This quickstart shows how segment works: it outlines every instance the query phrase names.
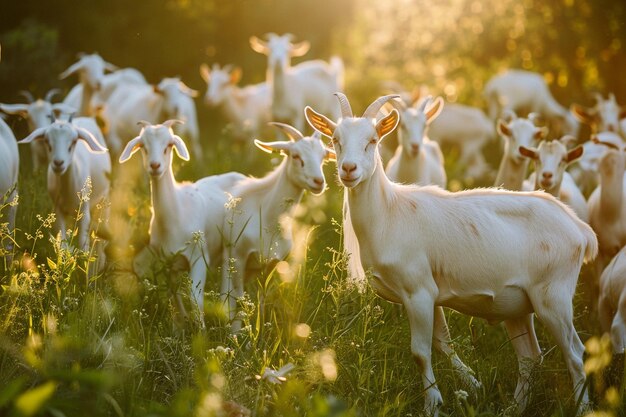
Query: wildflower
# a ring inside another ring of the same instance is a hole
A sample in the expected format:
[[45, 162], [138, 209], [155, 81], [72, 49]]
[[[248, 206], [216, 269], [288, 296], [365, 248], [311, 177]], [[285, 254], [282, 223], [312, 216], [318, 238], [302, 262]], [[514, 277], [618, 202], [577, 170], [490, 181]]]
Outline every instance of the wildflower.
[[454, 391], [455, 397], [457, 400], [462, 402], [467, 400], [468, 396], [468, 394], [466, 391], [462, 390]]

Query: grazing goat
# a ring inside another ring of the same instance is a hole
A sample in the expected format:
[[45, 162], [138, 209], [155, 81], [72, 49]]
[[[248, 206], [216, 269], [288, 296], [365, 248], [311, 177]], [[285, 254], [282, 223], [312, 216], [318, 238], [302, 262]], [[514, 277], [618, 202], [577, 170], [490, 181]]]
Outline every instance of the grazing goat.
[[394, 155], [387, 165], [386, 172], [389, 178], [394, 181], [406, 184], [415, 184], [426, 185], [433, 184], [445, 188], [447, 180], [444, 164], [443, 156], [438, 143], [430, 140], [425, 133], [428, 126], [441, 112], [443, 105], [443, 99], [439, 97], [433, 101], [429, 95], [413, 107], [407, 107], [404, 103], [398, 104], [401, 116], [398, 135], [399, 145]]
[[495, 186], [515, 191], [521, 190], [527, 169], [529, 160], [522, 155], [519, 150], [520, 146], [530, 147], [535, 141], [543, 139], [547, 133], [547, 129], [535, 126], [534, 122], [536, 115], [531, 113], [528, 119], [524, 118], [518, 118], [512, 113], [507, 113], [507, 120], [499, 119], [497, 125], [497, 131], [505, 141], [504, 151], [496, 178], [495, 182]]
[[306, 189], [317, 195], [324, 191], [326, 184], [322, 168], [324, 161], [334, 157], [334, 153], [325, 147], [318, 134], [306, 138], [296, 129], [291, 126], [280, 123], [271, 123], [289, 137], [290, 141], [264, 142], [255, 139], [255, 145], [266, 152], [280, 152], [285, 156], [281, 164], [263, 178], [249, 178], [238, 183], [229, 191], [236, 205], [227, 212], [223, 228], [225, 239], [222, 273], [222, 293], [228, 304], [233, 330], [237, 331], [241, 325], [240, 320], [235, 319], [236, 301], [243, 296], [245, 276], [260, 267], [272, 267], [276, 261], [283, 260], [290, 252], [292, 244], [291, 229], [291, 216]]
[[564, 107], [559, 104], [553, 97], [543, 77], [539, 74], [522, 70], [509, 70], [491, 78], [486, 84], [483, 94], [487, 102], [489, 118], [495, 120], [508, 110], [520, 114], [524, 111], [538, 113], [550, 120], [553, 125], [551, 130], [570, 135], [577, 136], [579, 128], [579, 124], [575, 117]]
[[[179, 120], [169, 120], [161, 124], [153, 125], [145, 121], [139, 122], [142, 127], [139, 135], [128, 142], [119, 158], [119, 163], [125, 163], [136, 151], [142, 151], [145, 170], [150, 176], [150, 181], [152, 204], [152, 217], [150, 223], [150, 246], [156, 251], [170, 255], [179, 252], [183, 254], [189, 262], [192, 284], [191, 293], [197, 307], [198, 317], [202, 320], [204, 288], [208, 266], [217, 259], [221, 259], [221, 250], [222, 246], [220, 230], [224, 216], [224, 204], [228, 201], [223, 187], [246, 177], [240, 174], [226, 174], [219, 176], [207, 177], [192, 183], [177, 183], [172, 172], [173, 149], [182, 160], [189, 160], [189, 153], [185, 144], [181, 138], [173, 133], [172, 127]], [[222, 184], [226, 180], [231, 180], [226, 184]]]
[[105, 117], [109, 124], [108, 144], [112, 152], [117, 156], [125, 142], [122, 138], [135, 137], [140, 130], [137, 125], [137, 120], [144, 120], [150, 123], [156, 123], [165, 119], [179, 119], [186, 122], [177, 133], [182, 134], [188, 133], [193, 147], [193, 151], [197, 158], [202, 158], [202, 151], [199, 139], [198, 125], [195, 105], [192, 98], [196, 96], [197, 92], [189, 88], [179, 78], [164, 78], [157, 86], [147, 85], [130, 85], [115, 90], [107, 102], [104, 111]]
[[[53, 203], [57, 220], [56, 225], [63, 242], [67, 242], [66, 228], [73, 226], [75, 221], [78, 228], [78, 248], [88, 252], [90, 245], [90, 233], [96, 222], [100, 205], [107, 205], [103, 202], [108, 196], [110, 186], [111, 162], [107, 149], [102, 146], [103, 136], [94, 119], [82, 117], [73, 120], [70, 116], [69, 120], [56, 120], [48, 126], [39, 128], [18, 143], [30, 143], [36, 140], [43, 140], [49, 152], [49, 161], [47, 179], [48, 191]], [[104, 206], [102, 212], [106, 223], [108, 209]]]
[[4, 254], [6, 260], [9, 265], [12, 261], [13, 243], [12, 237], [14, 233], [17, 205], [17, 185], [19, 166], [19, 157], [16, 139], [13, 133], [7, 124], [0, 117], [0, 220], [1, 223], [7, 223], [6, 237], [2, 230], [0, 242], [3, 246]]
[[396, 110], [376, 121], [376, 116], [382, 104], [395, 96], [384, 96], [372, 103], [361, 117], [354, 117], [346, 97], [338, 92], [343, 117], [336, 123], [309, 107], [305, 111], [308, 122], [319, 132], [331, 138], [336, 154], [339, 179], [344, 186], [344, 245], [349, 255], [350, 274], [362, 279], [368, 270], [369, 282], [382, 298], [405, 305], [411, 331], [411, 350], [419, 366], [425, 394], [425, 412], [437, 415], [442, 399], [432, 370], [431, 355], [435, 306], [443, 306], [496, 323], [503, 321], [518, 357], [520, 375], [514, 396], [522, 409], [528, 401], [530, 369], [527, 360], [538, 360], [541, 354], [533, 326], [533, 311], [554, 337], [563, 354], [573, 382], [575, 393], [588, 403], [583, 366], [584, 347], [574, 328], [572, 301], [582, 263], [593, 259], [597, 252], [597, 240], [591, 228], [583, 222], [565, 205], [547, 193], [539, 192], [524, 193], [498, 189], [481, 189], [452, 193], [433, 186], [409, 186], [393, 183], [385, 175], [378, 150], [379, 142], [397, 126], [399, 114]]
[[79, 60], [73, 64], [60, 74], [59, 78], [64, 79], [73, 74], [78, 73], [80, 78], [80, 88], [76, 87], [68, 95], [63, 103], [78, 109], [80, 116], [94, 116], [95, 113], [91, 103], [94, 94], [102, 89], [106, 70], [111, 71], [119, 70], [116, 66], [105, 61], [97, 54], [79, 54]]
[[341, 59], [337, 57], [331, 58], [330, 64], [320, 60], [306, 61], [291, 68], [291, 57], [298, 57], [307, 53], [310, 46], [309, 42], [292, 43], [293, 35], [287, 34], [281, 36], [271, 33], [266, 35], [268, 42], [263, 41], [254, 36], [250, 38], [250, 45], [254, 51], [268, 56], [267, 79], [267, 84], [270, 88], [272, 120], [290, 123], [301, 131], [306, 127], [302, 110], [306, 104], [314, 105], [324, 111], [335, 114], [338, 110], [332, 96], [332, 92], [343, 90], [344, 67]]
[[237, 84], [241, 77], [241, 70], [237, 68], [231, 69], [230, 65], [221, 68], [215, 63], [211, 70], [205, 63], [200, 66], [200, 74], [207, 84], [207, 91], [205, 97], [205, 103], [210, 106], [219, 106], [223, 116], [233, 125], [233, 137], [239, 141], [250, 141], [251, 138], [259, 135], [270, 119], [271, 96], [269, 87], [265, 82], [240, 88]]
[[[21, 92], [28, 101], [28, 104], [0, 104], [0, 110], [7, 114], [18, 115], [27, 120], [30, 131], [50, 125], [52, 122], [49, 116], [58, 112], [63, 113], [74, 113], [76, 109], [64, 103], [51, 103], [53, 96], [59, 92], [58, 88], [48, 91], [44, 99], [39, 99], [35, 100], [31, 93], [27, 91]], [[47, 165], [47, 152], [45, 143], [42, 141], [35, 141], [31, 143], [31, 148], [33, 167], [35, 171], [42, 167]]]
[[620, 120], [626, 117], [626, 107], [619, 106], [613, 93], [610, 93], [606, 101], [600, 93], [594, 95], [596, 103], [593, 108], [586, 108], [578, 104], [572, 104], [571, 111], [577, 119], [586, 124], [590, 125], [593, 132], [606, 132], [604, 131], [619, 133], [626, 136], [626, 132], [621, 131]]
[[600, 278], [600, 291], [598, 303], [599, 307], [599, 319], [603, 332], [610, 334], [614, 354], [623, 354], [626, 348], [626, 247], [623, 247], [613, 258], [604, 270]]
[[544, 190], [571, 207], [581, 220], [588, 222], [589, 218], [587, 203], [583, 195], [569, 173], [564, 170], [583, 155], [584, 147], [580, 145], [568, 151], [567, 144], [576, 140], [574, 137], [567, 135], [558, 140], [542, 141], [537, 148], [531, 148], [520, 146], [519, 150], [522, 155], [535, 162], [535, 171], [528, 179], [528, 185], [524, 185], [524, 190]]

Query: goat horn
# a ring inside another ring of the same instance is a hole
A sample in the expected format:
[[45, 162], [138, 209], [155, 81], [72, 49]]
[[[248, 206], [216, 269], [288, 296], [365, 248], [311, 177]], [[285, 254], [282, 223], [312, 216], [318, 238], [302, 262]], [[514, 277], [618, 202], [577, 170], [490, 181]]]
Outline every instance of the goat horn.
[[151, 123], [147, 121], [143, 120], [141, 120], [137, 122], [137, 125], [142, 126], [140, 127], [144, 128], [148, 126], [151, 126]]
[[174, 119], [169, 119], [161, 124], [169, 128], [170, 128], [174, 125], [178, 124], [182, 124], [186, 123], [182, 120]]
[[543, 119], [540, 113], [534, 112], [532, 112], [528, 114], [528, 118], [534, 125], [538, 126], [538, 125], [543, 123]]
[[334, 94], [337, 98], [339, 102], [340, 105], [342, 118], [349, 118], [354, 117], [350, 104], [347, 98], [344, 93], [338, 92], [334, 93]]
[[370, 104], [367, 108], [363, 114], [362, 118], [368, 118], [372, 119], [376, 118], [377, 114], [384, 104], [393, 99], [400, 98], [400, 96], [396, 94], [387, 95], [380, 97]]
[[33, 94], [26, 90], [22, 90], [18, 93], [22, 96], [27, 99], [29, 103], [31, 103], [35, 101]]
[[45, 98], [44, 100], [48, 102], [51, 102], [52, 98], [56, 95], [60, 93], [62, 91], [58, 88], [54, 88], [50, 90], [49, 90], [45, 96]]
[[303, 134], [297, 129], [290, 125], [282, 123], [276, 122], [271, 122], [267, 123], [278, 128], [284, 132], [289, 138], [289, 139], [293, 141], [297, 141], [303, 138]]
[[517, 118], [516, 114], [511, 110], [509, 110], [507, 109], [502, 112], [501, 118], [507, 123], [509, 123]]

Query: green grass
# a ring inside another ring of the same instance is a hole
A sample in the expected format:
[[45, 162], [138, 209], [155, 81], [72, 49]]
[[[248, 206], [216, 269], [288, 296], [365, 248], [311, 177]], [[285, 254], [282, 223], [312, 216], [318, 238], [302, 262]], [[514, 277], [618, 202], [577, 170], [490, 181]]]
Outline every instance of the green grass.
[[[258, 416], [419, 416], [423, 406], [423, 387], [410, 353], [408, 321], [402, 308], [378, 298], [368, 287], [361, 293], [347, 283], [340, 242], [341, 190], [336, 184], [333, 164], [325, 169], [331, 188], [321, 197], [306, 196], [297, 217], [297, 254], [279, 268], [246, 283], [247, 296], [241, 303], [245, 325], [241, 333], [232, 336], [219, 295], [219, 273], [213, 270], [206, 286], [205, 327], [180, 315], [173, 296], [179, 296], [190, 309], [189, 282], [176, 257], [158, 258], [144, 276], [136, 276], [128, 267], [134, 250], [109, 249], [110, 261], [103, 273], [87, 276], [88, 254], [62, 248], [52, 235], [47, 215], [53, 210], [45, 189], [45, 173], [31, 174], [26, 151], [19, 184], [20, 200], [16, 233], [18, 266], [0, 271], [0, 414], [16, 416], [44, 415], [61, 416], [210, 416], [239, 415], [223, 411], [238, 404]], [[456, 349], [463, 360], [474, 369], [483, 386], [476, 393], [462, 383], [442, 354], [434, 353], [435, 374], [444, 398], [441, 416], [517, 416], [512, 398], [517, 378], [517, 361], [503, 328], [450, 311], [446, 312]], [[573, 416], [576, 404], [562, 356], [540, 324], [536, 326], [545, 357], [535, 372], [531, 404], [523, 416]], [[242, 167], [227, 138], [219, 135], [202, 164], [176, 165], [178, 178], [189, 179], [234, 169], [261, 175], [271, 167], [266, 157], [246, 148], [241, 151], [247, 166]], [[146, 187], [137, 187], [138, 192], [128, 197], [125, 213], [128, 229], [123, 234], [141, 236], [147, 229], [149, 200]], [[599, 333], [596, 322], [585, 308], [585, 294], [575, 297], [576, 326], [584, 341]], [[594, 384], [600, 409], [623, 413], [621, 387], [614, 402], [606, 401], [598, 379]], [[266, 369], [277, 369], [291, 362], [296, 367], [277, 385], [263, 376]], [[455, 164], [454, 150], [446, 150], [448, 171], [463, 186], [470, 185], [460, 176], [463, 169]], [[484, 151], [488, 155], [497, 155], [496, 143]]]

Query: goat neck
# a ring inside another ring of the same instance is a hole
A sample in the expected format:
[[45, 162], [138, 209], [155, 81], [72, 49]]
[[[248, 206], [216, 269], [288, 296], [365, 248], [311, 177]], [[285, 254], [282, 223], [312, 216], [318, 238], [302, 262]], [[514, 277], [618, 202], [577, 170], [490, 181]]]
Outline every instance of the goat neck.
[[175, 197], [177, 187], [170, 164], [170, 168], [163, 173], [160, 177], [150, 177], [151, 195], [155, 226], [162, 230], [166, 229], [172, 225], [172, 219], [180, 219], [179, 214], [180, 210], [178, 198]]
[[[611, 167], [600, 167], [601, 186], [600, 193], [600, 207], [602, 215], [607, 221], [617, 220], [621, 216], [623, 193], [624, 159], [622, 152], [608, 151], [612, 154], [607, 154], [604, 158], [613, 157], [615, 164]], [[602, 161], [601, 165], [606, 162]]]

